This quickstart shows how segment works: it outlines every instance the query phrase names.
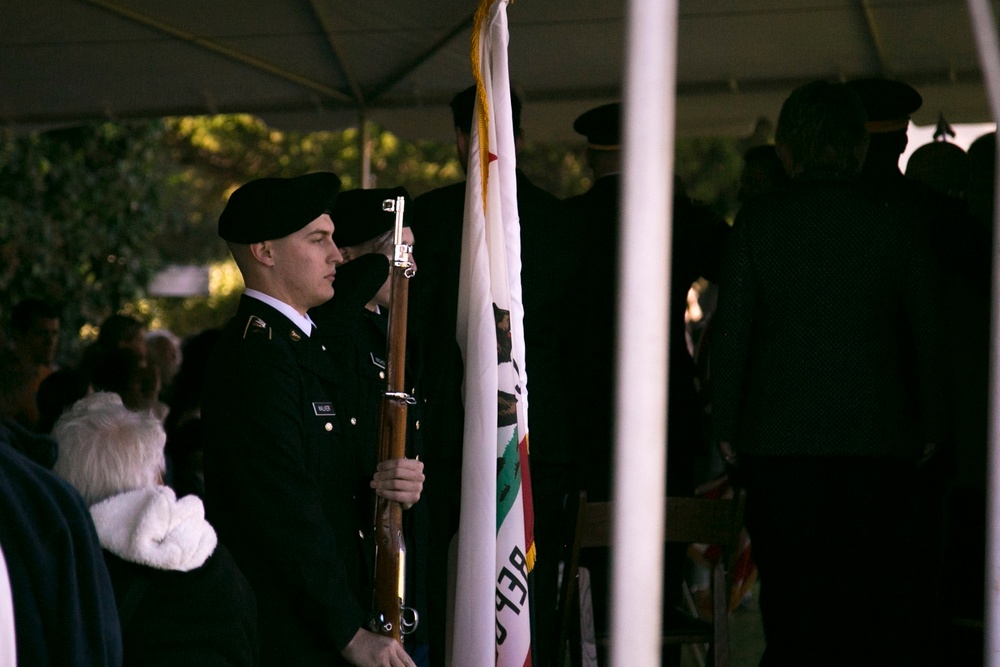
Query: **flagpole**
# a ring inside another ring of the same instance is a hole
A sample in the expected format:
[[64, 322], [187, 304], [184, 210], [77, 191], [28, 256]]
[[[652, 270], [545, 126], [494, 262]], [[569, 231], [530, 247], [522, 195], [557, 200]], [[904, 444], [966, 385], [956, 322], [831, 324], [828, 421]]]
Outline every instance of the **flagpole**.
[[629, 0], [623, 127], [624, 142], [619, 292], [615, 453], [614, 515], [612, 573], [611, 665], [623, 667], [653, 667], [660, 664], [660, 652], [665, 494], [669, 292], [671, 256], [673, 158], [675, 103], [677, 0]]
[[[1000, 394], [1000, 312], [994, 298], [991, 316], [991, 335], [989, 409], [987, 528], [987, 542], [985, 591], [984, 662], [990, 667], [1000, 667], [1000, 450], [1000, 418], [997, 407]], [[991, 4], [988, 0], [968, 0], [971, 25], [977, 46], [984, 84], [994, 122], [1000, 122], [1000, 50], [998, 46], [997, 27]], [[1000, 294], [1000, 240], [994, 233], [992, 294]], [[993, 230], [1000, 229], [1000, 209], [994, 204]], [[995, 189], [1000, 192], [1000, 169], [996, 169]]]

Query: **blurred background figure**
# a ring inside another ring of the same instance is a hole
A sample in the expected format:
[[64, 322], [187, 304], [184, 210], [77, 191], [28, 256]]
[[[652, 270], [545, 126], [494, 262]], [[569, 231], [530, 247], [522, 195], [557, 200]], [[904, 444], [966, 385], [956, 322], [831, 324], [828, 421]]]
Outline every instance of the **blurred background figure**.
[[145, 341], [148, 364], [157, 369], [161, 386], [160, 395], [161, 400], [167, 400], [183, 359], [180, 339], [172, 331], [165, 329], [157, 329], [145, 333]]
[[906, 167], [905, 176], [914, 180], [941, 194], [964, 199], [969, 179], [969, 162], [967, 153], [961, 147], [946, 141], [934, 141], [918, 148], [911, 154]]
[[969, 168], [969, 180], [966, 197], [971, 211], [976, 220], [987, 229], [992, 230], [995, 181], [996, 132], [992, 132], [976, 139], [970, 146], [968, 150]]
[[182, 344], [181, 364], [168, 399], [169, 411], [165, 424], [167, 435], [167, 483], [180, 495], [194, 494], [204, 498], [202, 425], [201, 417], [202, 388], [204, 384], [206, 367], [213, 349], [221, 334], [221, 329], [211, 328], [195, 334]]
[[59, 343], [60, 319], [58, 310], [46, 301], [32, 298], [19, 302], [12, 310], [9, 331], [9, 348], [2, 353], [11, 356], [8, 368], [17, 368], [18, 378], [8, 416], [30, 431], [37, 428], [39, 416], [36, 401], [36, 397], [40, 383], [56, 369], [55, 361]]
[[125, 664], [204, 665], [214, 664], [249, 666], [257, 664], [256, 609], [252, 590], [204, 517], [202, 501], [194, 495], [178, 499], [170, 488], [163, 485], [165, 433], [159, 421], [149, 415], [128, 410], [115, 393], [99, 392], [80, 400], [56, 422], [54, 433], [61, 450], [54, 470], [80, 492], [90, 509], [111, 578], [121, 623]]
[[105, 319], [100, 326], [97, 342], [106, 349], [126, 348], [133, 350], [144, 362], [148, 354], [145, 341], [145, 327], [143, 323], [134, 317], [123, 314], [114, 314]]
[[121, 347], [101, 351], [100, 355], [91, 359], [99, 359], [99, 363], [92, 367], [89, 380], [95, 391], [113, 392], [119, 396], [126, 407], [137, 411], [144, 410], [149, 411], [162, 422], [166, 418], [169, 408], [159, 400], [161, 385], [157, 368], [148, 364], [132, 347]]
[[740, 203], [744, 203], [750, 199], [760, 194], [774, 191], [787, 185], [790, 180], [773, 144], [766, 144], [751, 147], [743, 155], [744, 164], [740, 179], [740, 186], [737, 197]]
[[50, 434], [57, 419], [78, 400], [91, 393], [92, 389], [88, 378], [79, 370], [71, 368], [61, 368], [50, 375], [40, 384], [37, 396], [39, 419], [37, 431], [41, 434]]

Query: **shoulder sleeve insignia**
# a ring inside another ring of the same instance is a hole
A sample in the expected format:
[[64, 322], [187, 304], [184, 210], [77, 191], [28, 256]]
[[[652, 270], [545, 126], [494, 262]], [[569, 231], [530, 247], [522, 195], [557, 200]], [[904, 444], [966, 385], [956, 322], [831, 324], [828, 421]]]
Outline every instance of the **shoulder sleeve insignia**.
[[257, 316], [250, 316], [245, 326], [243, 338], [245, 339], [251, 336], [256, 336], [263, 335], [265, 332], [269, 341], [271, 338], [271, 330], [262, 319]]

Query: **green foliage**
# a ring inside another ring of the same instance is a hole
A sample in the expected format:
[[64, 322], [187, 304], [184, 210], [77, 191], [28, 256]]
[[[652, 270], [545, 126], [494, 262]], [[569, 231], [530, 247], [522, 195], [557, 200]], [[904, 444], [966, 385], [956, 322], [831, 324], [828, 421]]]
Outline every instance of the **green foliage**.
[[163, 205], [165, 172], [170, 168], [157, 148], [162, 131], [160, 122], [104, 123], [39, 134], [0, 134], [0, 256], [4, 257], [0, 277], [0, 314], [7, 315], [9, 307], [23, 298], [38, 295], [62, 305], [64, 330], [77, 333], [87, 324], [97, 323], [141, 294], [150, 276], [159, 266], [159, 253], [152, 240], [178, 222]]
[[684, 183], [689, 196], [707, 204], [719, 215], [732, 220], [738, 207], [737, 196], [741, 171], [743, 166], [742, 153], [743, 140], [735, 138], [678, 137], [675, 149], [675, 171]]

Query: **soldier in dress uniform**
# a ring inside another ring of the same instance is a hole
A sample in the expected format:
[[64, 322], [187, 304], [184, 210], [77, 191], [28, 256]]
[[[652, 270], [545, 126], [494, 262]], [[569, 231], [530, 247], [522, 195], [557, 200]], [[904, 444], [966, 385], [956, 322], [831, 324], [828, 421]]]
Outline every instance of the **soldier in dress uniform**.
[[[219, 235], [227, 241], [247, 285], [236, 315], [224, 330], [207, 373], [203, 409], [207, 514], [257, 593], [262, 665], [415, 665], [398, 643], [368, 631], [371, 582], [363, 562], [366, 524], [360, 524], [352, 476], [354, 454], [345, 435], [345, 416], [339, 408], [342, 391], [335, 368], [321, 346], [307, 311], [333, 297], [333, 279], [343, 258], [333, 240], [334, 225], [328, 213], [341, 183], [333, 173], [315, 173], [290, 179], [264, 178], [245, 184], [232, 194], [219, 220]], [[423, 478], [420, 461], [399, 459], [385, 463], [369, 483], [376, 493], [409, 507], [419, 499]]]
[[[344, 259], [339, 267], [334, 298], [308, 312], [317, 326], [319, 336], [342, 381], [341, 401], [337, 408], [346, 415], [348, 448], [354, 453], [354, 485], [361, 525], [371, 525], [375, 509], [374, 496], [368, 487], [376, 467], [380, 404], [386, 389], [388, 318], [390, 303], [390, 260], [394, 251], [395, 212], [383, 210], [383, 201], [404, 197], [403, 243], [413, 246], [414, 238], [409, 226], [412, 203], [404, 187], [381, 189], [358, 189], [340, 193], [331, 212], [334, 228], [333, 239]], [[426, 570], [428, 517], [425, 502], [420, 502], [404, 515], [404, 534], [406, 545], [406, 606], [415, 610], [419, 621], [414, 633], [406, 636], [407, 649], [418, 665], [426, 664], [427, 642], [427, 621], [424, 580]], [[423, 458], [418, 385], [421, 358], [417, 346], [408, 346], [406, 357], [407, 392], [417, 401], [408, 408], [407, 456], [413, 458]], [[374, 551], [368, 548], [366, 555], [370, 572], [374, 567]], [[411, 258], [414, 270], [417, 261]]]

